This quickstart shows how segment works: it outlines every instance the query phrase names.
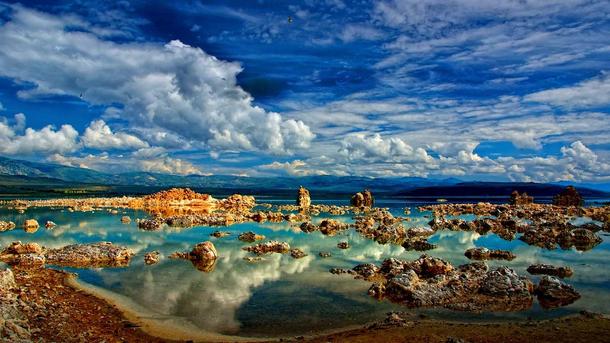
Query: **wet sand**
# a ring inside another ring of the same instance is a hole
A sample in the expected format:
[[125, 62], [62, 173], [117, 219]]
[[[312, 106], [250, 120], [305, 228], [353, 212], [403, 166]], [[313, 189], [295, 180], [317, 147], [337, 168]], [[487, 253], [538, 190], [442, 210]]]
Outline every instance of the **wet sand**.
[[90, 342], [107, 341], [148, 342], [193, 341], [211, 342], [262, 341], [351, 342], [447, 342], [454, 338], [457, 343], [460, 339], [467, 342], [610, 342], [610, 319], [604, 316], [587, 313], [581, 315], [545, 321], [523, 321], [507, 323], [464, 323], [405, 317], [401, 323], [383, 321], [358, 328], [339, 329], [332, 333], [320, 334], [316, 336], [275, 338], [269, 340], [226, 336], [203, 332], [185, 323], [169, 321], [145, 311], [129, 301], [112, 293], [78, 281], [76, 275], [46, 268], [26, 269], [14, 268], [15, 279], [21, 290], [20, 297], [27, 305], [25, 312], [32, 329], [32, 340], [63, 342], [85, 341]]

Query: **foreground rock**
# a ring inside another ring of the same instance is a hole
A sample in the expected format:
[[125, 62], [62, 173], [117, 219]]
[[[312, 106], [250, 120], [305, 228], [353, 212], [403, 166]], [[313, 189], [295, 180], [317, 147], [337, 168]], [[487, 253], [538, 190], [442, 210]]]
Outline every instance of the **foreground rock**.
[[195, 267], [200, 271], [209, 272], [214, 270], [215, 264], [218, 257], [217, 251], [213, 243], [209, 241], [205, 241], [194, 246], [190, 252], [176, 252], [169, 256], [169, 258], [180, 259], [185, 259], [190, 260]]
[[0, 269], [0, 341], [5, 342], [31, 342], [32, 338], [31, 327], [28, 319], [22, 311], [23, 302], [18, 297], [19, 290], [16, 284], [13, 272], [9, 269]]
[[554, 308], [568, 305], [574, 302], [580, 298], [580, 294], [571, 286], [552, 276], [546, 276], [545, 274], [542, 278], [536, 288], [536, 292], [539, 302], [543, 308]]
[[70, 245], [57, 249], [48, 249], [45, 253], [46, 263], [60, 266], [83, 267], [125, 266], [127, 266], [134, 255], [133, 251], [124, 247], [115, 245], [109, 242], [100, 242], [102, 243], [84, 244], [78, 244]]
[[297, 197], [296, 204], [298, 206], [301, 211], [306, 211], [310, 209], [311, 203], [310, 192], [305, 188], [301, 186], [299, 189]]
[[477, 262], [460, 266], [456, 268], [444, 260], [423, 255], [419, 259], [412, 261], [405, 261], [394, 259], [386, 259], [380, 267], [368, 264], [356, 266], [351, 273], [355, 273], [360, 278], [375, 282], [368, 291], [371, 296], [381, 299], [385, 298], [408, 307], [442, 307], [465, 311], [521, 311], [531, 307], [533, 300], [533, 285], [527, 278], [517, 275], [512, 269], [501, 267], [490, 271], [484, 263]]
[[542, 274], [547, 275], [563, 278], [571, 277], [574, 273], [570, 267], [558, 267], [546, 264], [536, 264], [528, 267], [527, 270], [530, 274], [538, 275]]
[[262, 255], [270, 253], [279, 253], [283, 254], [290, 251], [290, 246], [287, 242], [272, 241], [262, 243], [252, 246], [245, 247], [241, 249], [254, 253], [254, 254], [258, 255]]
[[486, 260], [495, 259], [512, 260], [517, 257], [511, 252], [503, 250], [492, 250], [482, 247], [477, 248], [471, 248], [467, 250], [464, 255], [469, 259], [478, 260]]

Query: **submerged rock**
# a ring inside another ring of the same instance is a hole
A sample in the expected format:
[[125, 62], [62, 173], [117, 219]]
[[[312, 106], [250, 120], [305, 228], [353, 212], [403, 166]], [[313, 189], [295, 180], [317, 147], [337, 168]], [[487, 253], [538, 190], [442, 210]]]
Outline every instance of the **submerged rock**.
[[121, 222], [125, 224], [127, 224], [131, 222], [131, 218], [128, 216], [125, 216], [121, 217]]
[[298, 248], [292, 248], [294, 249], [290, 250], [291, 257], [295, 258], [296, 259], [302, 258], [307, 256], [307, 254], [305, 252]]
[[155, 231], [159, 230], [164, 223], [164, 221], [158, 218], [154, 218], [152, 219], [145, 219], [139, 220], [138, 224], [138, 228], [149, 231]]
[[318, 255], [323, 258], [326, 258], [331, 257], [331, 253], [329, 252], [319, 252], [319, 254]]
[[230, 235], [230, 232], [222, 231], [215, 231], [209, 236], [212, 236], [216, 238], [220, 238], [225, 237]]
[[536, 292], [540, 305], [544, 308], [554, 308], [568, 305], [574, 302], [580, 298], [580, 294], [571, 286], [552, 276], [544, 275], [536, 288]]
[[570, 267], [558, 267], [546, 264], [536, 264], [528, 267], [527, 271], [531, 274], [537, 275], [542, 274], [563, 278], [571, 277], [574, 273]]
[[100, 242], [102, 243], [82, 244], [75, 244], [56, 249], [50, 249], [45, 252], [47, 264], [52, 264], [61, 266], [80, 267], [125, 266], [129, 264], [131, 258], [135, 253], [127, 248], [115, 245], [109, 242]]
[[45, 224], [45, 228], [50, 229], [51, 229], [58, 225], [52, 221], [47, 221]]
[[144, 260], [145, 264], [150, 265], [158, 263], [160, 260], [160, 253], [157, 251], [151, 251], [153, 252], [149, 252], [144, 255]]
[[258, 262], [264, 260], [261, 257], [257, 256], [256, 257], [246, 256], [247, 257], [243, 257], [243, 260], [247, 262], [252, 263]]
[[15, 229], [16, 226], [14, 222], [8, 221], [9, 222], [1, 221], [0, 222], [0, 232], [5, 231], [7, 231]]
[[477, 248], [471, 248], [467, 250], [464, 255], [470, 259], [478, 260], [501, 259], [508, 260], [512, 260], [517, 257], [511, 252], [503, 250], [492, 250], [482, 247]]
[[284, 254], [290, 251], [290, 245], [285, 242], [274, 241], [270, 241], [265, 243], [261, 243], [256, 245], [242, 248], [244, 250], [260, 255], [271, 253], [279, 253]]
[[263, 235], [259, 235], [251, 231], [247, 232], [246, 232], [239, 235], [238, 238], [240, 241], [249, 242], [254, 242], [256, 241], [265, 239], [265, 236]]
[[346, 249], [350, 248], [350, 246], [348, 242], [339, 242], [337, 245], [338, 248], [341, 249]]
[[425, 239], [420, 239], [410, 239], [405, 241], [402, 245], [402, 246], [405, 250], [412, 251], [410, 250], [419, 251], [425, 251], [435, 249], [437, 246], [434, 244], [430, 243]]

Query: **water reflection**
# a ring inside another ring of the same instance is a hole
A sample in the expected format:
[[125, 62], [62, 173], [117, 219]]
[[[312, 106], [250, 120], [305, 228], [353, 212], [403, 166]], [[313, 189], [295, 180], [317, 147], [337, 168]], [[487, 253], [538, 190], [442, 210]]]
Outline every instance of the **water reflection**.
[[[386, 258], [415, 259], [422, 254], [393, 244], [382, 245], [362, 237], [352, 229], [340, 233], [333, 237], [324, 236], [320, 232], [304, 233], [293, 223], [241, 223], [221, 229], [230, 233], [228, 237], [214, 238], [209, 235], [219, 228], [199, 227], [185, 229], [167, 228], [155, 232], [139, 231], [134, 219], [147, 217], [146, 213], [128, 210], [113, 214], [103, 211], [72, 213], [58, 209], [30, 209], [24, 214], [0, 208], [0, 220], [12, 220], [18, 225], [31, 217], [42, 223], [51, 220], [58, 224], [54, 229], [39, 228], [35, 233], [27, 233], [20, 229], [0, 233], [0, 244], [5, 246], [16, 240], [27, 242], [34, 241], [53, 248], [70, 244], [109, 241], [130, 247], [137, 253], [129, 268], [76, 270], [84, 281], [128, 297], [138, 304], [161, 316], [185, 318], [203, 329], [230, 334], [298, 333], [362, 323], [380, 318], [390, 309], [406, 310], [397, 305], [376, 301], [366, 295], [369, 283], [344, 275], [331, 275], [328, 270], [333, 267], [350, 268], [360, 263], [379, 263]], [[429, 315], [467, 320], [486, 320], [492, 317], [501, 318], [550, 317], [585, 309], [594, 312], [610, 313], [610, 276], [606, 267], [610, 249], [609, 237], [602, 235], [603, 242], [592, 250], [584, 252], [573, 250], [546, 250], [530, 246], [519, 240], [507, 241], [493, 234], [481, 235], [475, 232], [439, 231], [428, 239], [438, 247], [427, 254], [445, 259], [456, 265], [470, 262], [463, 254], [466, 249], [474, 247], [509, 250], [518, 256], [512, 261], [489, 261], [490, 266], [507, 265], [523, 275], [527, 275], [536, 282], [540, 277], [530, 275], [525, 271], [530, 264], [539, 263], [569, 266], [574, 270], [574, 276], [566, 280], [582, 294], [583, 298], [564, 308], [546, 311], [536, 304], [530, 310], [520, 313], [482, 314], [456, 313], [444, 310], [425, 310]], [[294, 260], [288, 255], [272, 254], [255, 263], [244, 262], [243, 257], [251, 255], [240, 249], [247, 244], [237, 240], [238, 233], [252, 231], [266, 236], [266, 240], [286, 241], [294, 248], [301, 248], [308, 256]], [[164, 259], [157, 265], [145, 266], [142, 255], [156, 249], [165, 257], [176, 251], [189, 251], [195, 244], [210, 239], [218, 250], [219, 257], [211, 272], [204, 273], [187, 261]], [[406, 227], [424, 226], [430, 220], [413, 208], [411, 221], [403, 223]], [[394, 215], [403, 215], [403, 202], [386, 202]], [[352, 248], [344, 250], [336, 249], [336, 243], [347, 240]], [[120, 218], [124, 215], [131, 216], [131, 223], [122, 225]], [[332, 217], [345, 222], [353, 222], [351, 216]], [[321, 258], [317, 255], [322, 251], [332, 252], [330, 258]], [[328, 215], [313, 218], [316, 225]]]

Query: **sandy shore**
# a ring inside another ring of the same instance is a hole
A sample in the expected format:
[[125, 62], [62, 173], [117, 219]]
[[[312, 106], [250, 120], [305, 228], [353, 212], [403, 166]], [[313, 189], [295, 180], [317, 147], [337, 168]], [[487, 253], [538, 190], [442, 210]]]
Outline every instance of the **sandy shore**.
[[257, 339], [227, 336], [204, 332], [185, 322], [170, 321], [141, 308], [129, 300], [115, 294], [80, 281], [72, 274], [45, 268], [27, 269], [14, 268], [15, 280], [21, 291], [20, 297], [26, 305], [24, 312], [30, 323], [33, 341], [60, 342], [159, 342], [182, 341], [218, 342], [273, 341], [342, 342], [461, 342], [558, 342], [610, 342], [610, 319], [604, 316], [587, 313], [575, 316], [545, 321], [524, 321], [505, 323], [489, 323], [481, 324], [453, 322], [422, 318], [411, 318], [405, 315], [358, 328], [340, 329], [334, 332], [307, 337], [292, 337], [269, 339]]

